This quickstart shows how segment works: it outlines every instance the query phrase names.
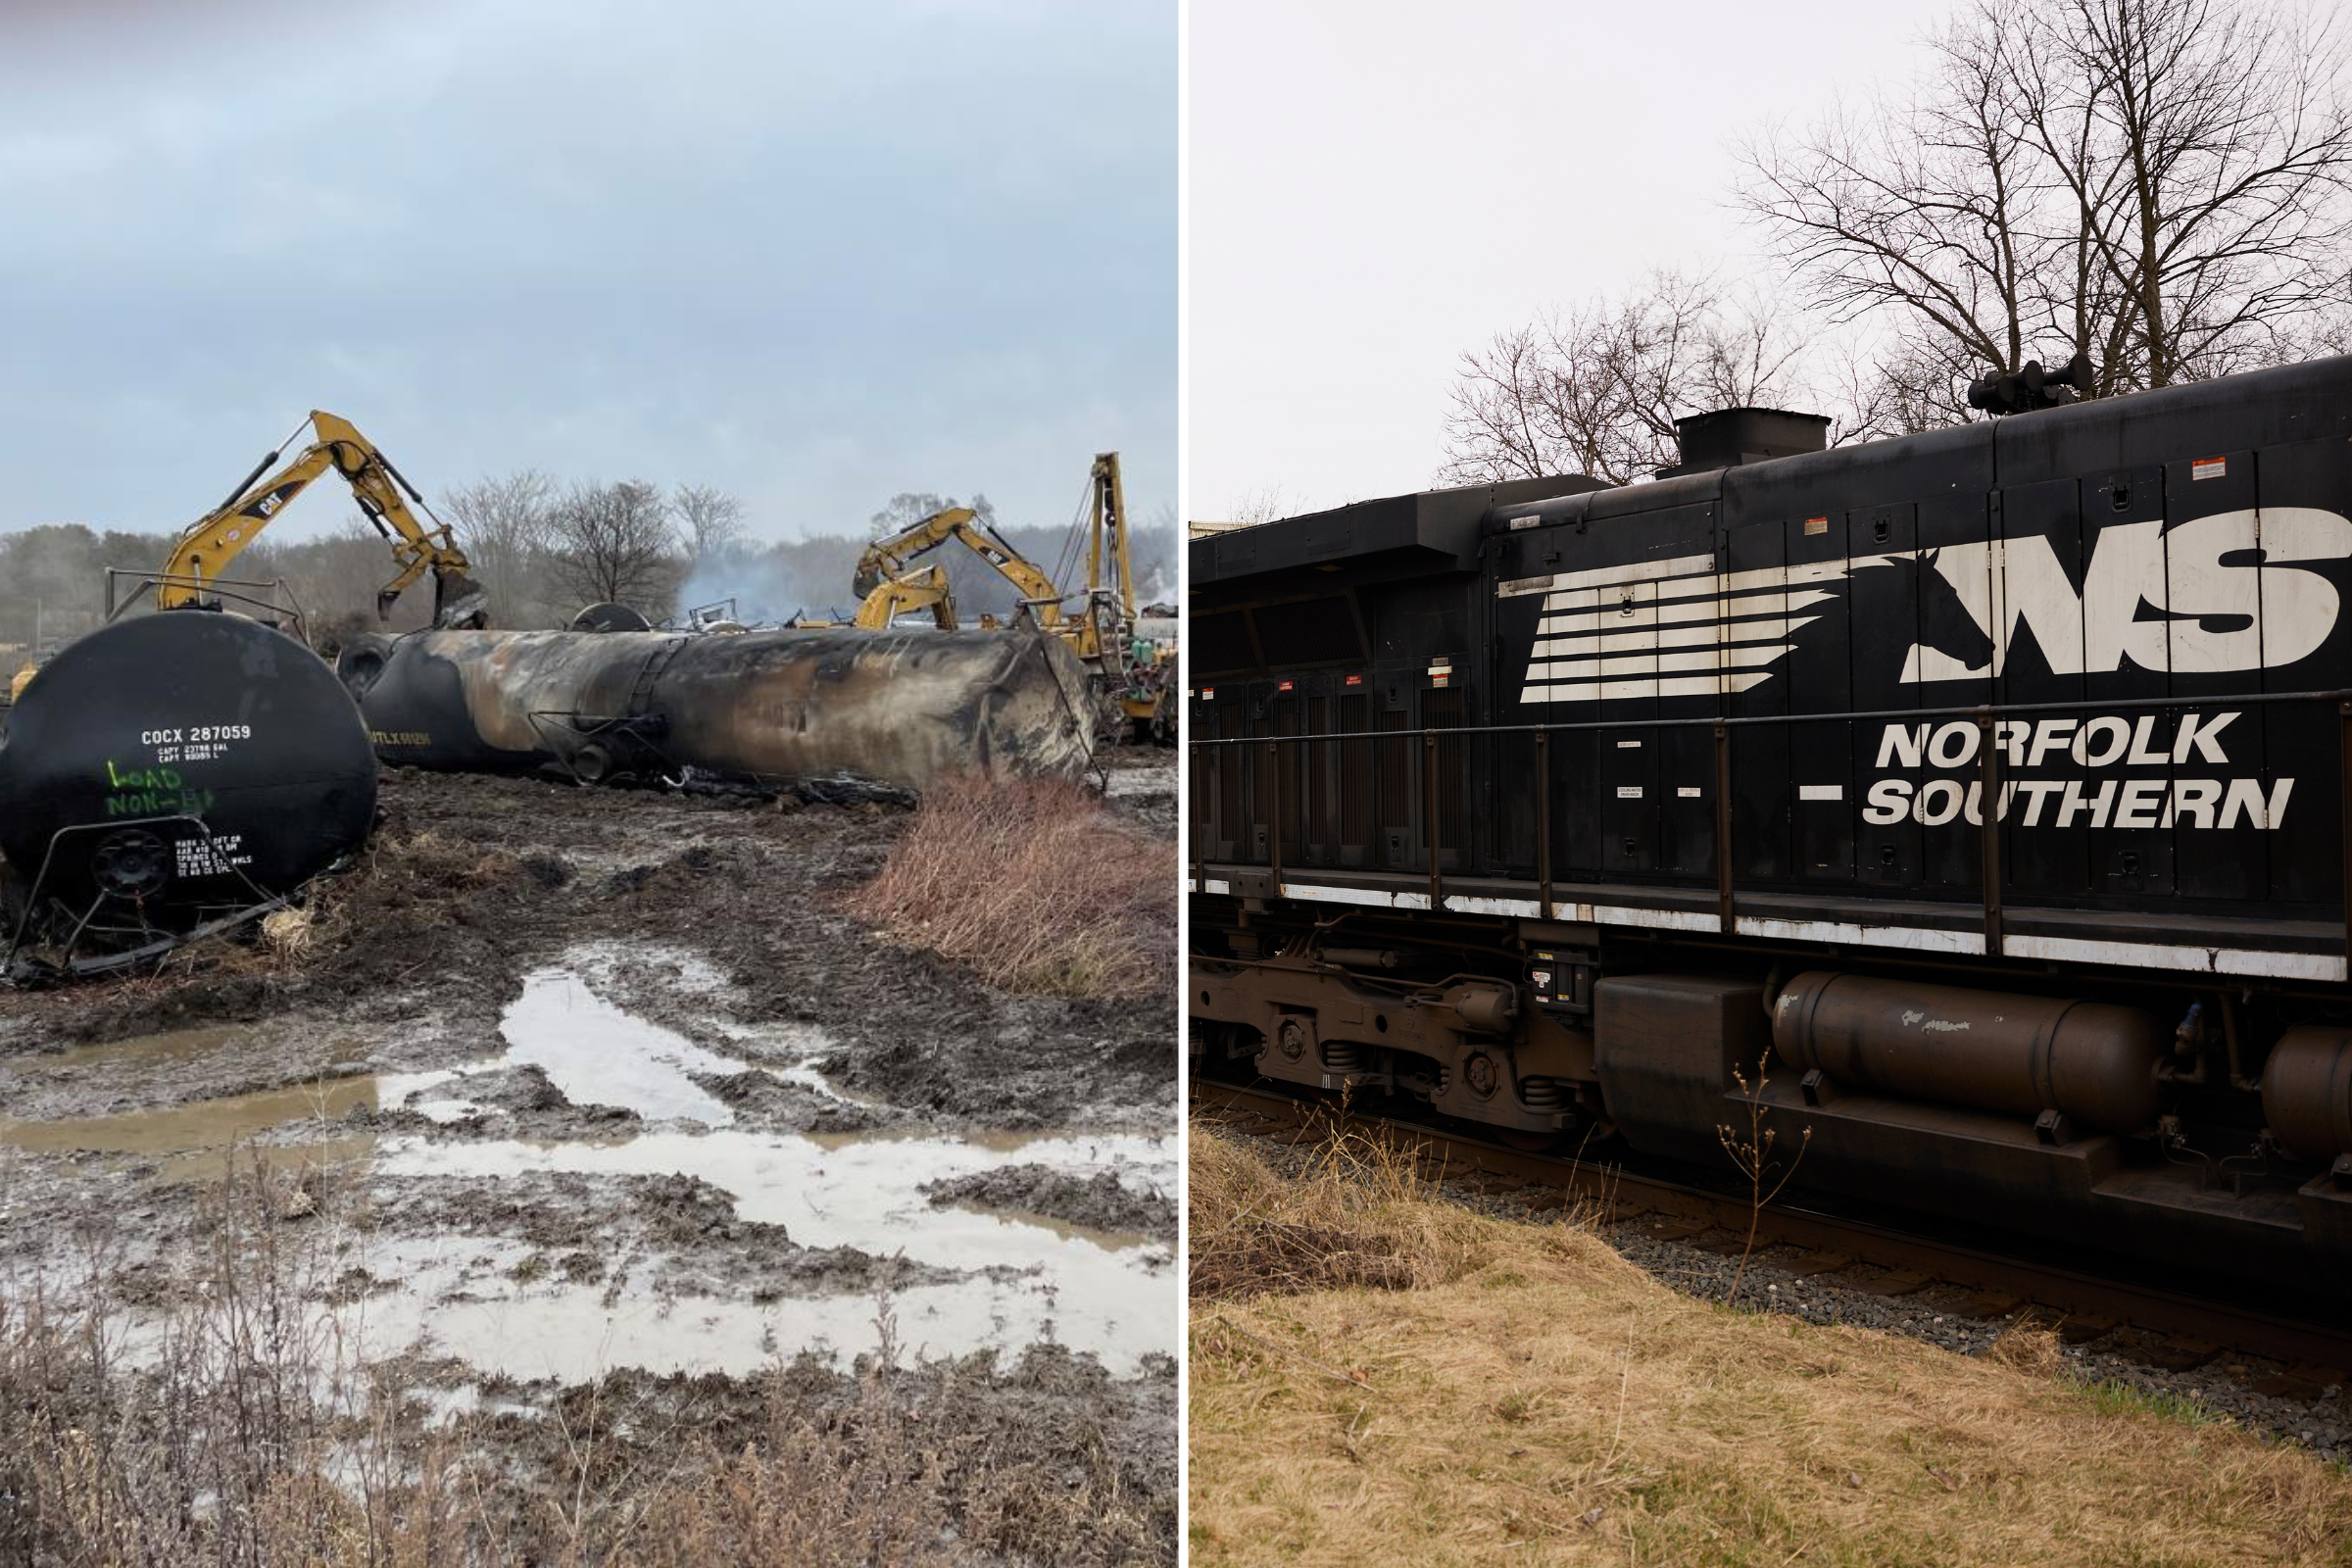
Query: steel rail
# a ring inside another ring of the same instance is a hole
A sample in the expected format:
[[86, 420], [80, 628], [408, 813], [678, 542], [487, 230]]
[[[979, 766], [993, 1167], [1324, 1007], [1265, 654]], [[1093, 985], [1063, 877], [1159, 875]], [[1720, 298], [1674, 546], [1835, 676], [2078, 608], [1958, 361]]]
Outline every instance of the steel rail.
[[2319, 1323], [2178, 1291], [2037, 1262], [1782, 1201], [1757, 1209], [1749, 1200], [1577, 1157], [1517, 1152], [1462, 1133], [1255, 1087], [1196, 1080], [1191, 1087], [1196, 1108], [1249, 1113], [1307, 1134], [1319, 1118], [1368, 1131], [1421, 1153], [1439, 1150], [1461, 1172], [1513, 1178], [1560, 1190], [1563, 1207], [1582, 1200], [1699, 1223], [1743, 1237], [1754, 1220], [1757, 1249], [1788, 1244], [1925, 1277], [1916, 1290], [1940, 1282], [2062, 1312], [2094, 1339], [2122, 1326], [2306, 1367], [2352, 1370], [2352, 1322]]

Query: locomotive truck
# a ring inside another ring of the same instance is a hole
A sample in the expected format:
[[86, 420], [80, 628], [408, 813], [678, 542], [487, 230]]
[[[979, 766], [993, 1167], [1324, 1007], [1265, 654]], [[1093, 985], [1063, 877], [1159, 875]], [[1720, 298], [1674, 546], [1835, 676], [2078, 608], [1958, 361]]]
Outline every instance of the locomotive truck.
[[1482, 1126], [1506, 1143], [1727, 1163], [1719, 1130], [1758, 1114], [1805, 1186], [2139, 1256], [2169, 1269], [2352, 1297], [2352, 911], [2346, 904], [2352, 705], [2352, 358], [2339, 358], [1831, 449], [1823, 417], [1749, 407], [1679, 420], [1681, 465], [1619, 488], [1576, 475], [1387, 497], [1192, 543], [1188, 1006], [1198, 1071], [1311, 1086]]

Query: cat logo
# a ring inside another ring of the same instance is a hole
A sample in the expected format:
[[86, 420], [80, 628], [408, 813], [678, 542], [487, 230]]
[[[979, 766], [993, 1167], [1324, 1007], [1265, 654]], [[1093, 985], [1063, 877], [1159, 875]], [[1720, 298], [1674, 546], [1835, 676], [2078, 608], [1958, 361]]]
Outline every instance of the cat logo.
[[1922, 685], [2001, 674], [2022, 631], [2054, 674], [2102, 673], [2130, 668], [2189, 673], [2235, 672], [2291, 665], [2319, 650], [2333, 631], [2340, 608], [2338, 591], [2314, 565], [2352, 557], [2352, 521], [2330, 511], [2283, 506], [2210, 514], [2167, 530], [2160, 520], [2114, 523], [2096, 533], [2079, 592], [2047, 537], [2035, 536], [1723, 573], [1707, 554], [1498, 583], [1498, 599], [1542, 592], [1544, 600], [1521, 702], [1548, 703], [1740, 693], [1769, 681], [1804, 627], [1841, 613], [1853, 624], [1899, 623], [1918, 627], [1897, 679]]

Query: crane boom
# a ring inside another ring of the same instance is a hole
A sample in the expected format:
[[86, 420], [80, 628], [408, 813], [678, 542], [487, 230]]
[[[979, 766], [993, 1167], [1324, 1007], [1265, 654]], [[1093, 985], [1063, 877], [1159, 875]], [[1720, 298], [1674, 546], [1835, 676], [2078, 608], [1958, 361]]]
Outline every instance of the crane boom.
[[1109, 554], [1116, 579], [1117, 606], [1120, 615], [1131, 624], [1138, 612], [1134, 588], [1131, 547], [1118, 452], [1097, 453], [1090, 476], [1094, 527], [1090, 563], [1090, 590], [1099, 591], [1104, 588], [1104, 555]]
[[157, 582], [158, 608], [178, 608], [200, 602], [205, 589], [313, 481], [331, 468], [346, 480], [364, 515], [390, 542], [398, 572], [377, 594], [378, 616], [387, 615], [394, 601], [429, 569], [435, 575], [435, 626], [447, 629], [480, 625], [486, 620], [487, 593], [468, 576], [469, 564], [445, 523], [426, 528], [409, 508], [411, 498], [422, 507], [424, 498], [354, 425], [333, 414], [313, 410], [308, 422], [318, 438], [283, 467], [263, 477], [283, 450], [270, 452], [223, 503], [182, 532]]

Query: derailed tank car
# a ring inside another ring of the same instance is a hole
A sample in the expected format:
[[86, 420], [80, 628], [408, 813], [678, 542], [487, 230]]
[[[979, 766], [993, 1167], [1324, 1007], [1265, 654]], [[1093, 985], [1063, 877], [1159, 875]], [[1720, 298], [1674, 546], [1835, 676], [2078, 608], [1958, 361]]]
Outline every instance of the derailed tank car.
[[1764, 1075], [1763, 1114], [1805, 1184], [2290, 1288], [2352, 1296], [2352, 990], [2347, 989], [2345, 770], [2352, 758], [2352, 360], [2337, 359], [1831, 451], [1815, 417], [1743, 409], [1683, 420], [1684, 464], [1653, 482], [1613, 489], [1578, 476], [1397, 497], [1198, 540], [1191, 545], [1191, 1013], [1202, 1070], [1405, 1098], [1533, 1146], [1620, 1138], [1636, 1152], [1723, 1163], [1717, 1127], [1747, 1122], [1737, 1074]]
[[16, 703], [0, 757], [0, 854], [13, 871], [0, 924], [11, 979], [27, 947], [39, 947], [71, 968], [93, 969], [160, 953], [195, 930], [267, 907], [364, 844], [373, 822], [378, 771], [360, 714], [329, 669], [300, 642], [237, 615], [189, 609], [117, 621], [67, 646], [43, 666]]
[[950, 773], [982, 768], [1067, 775], [1084, 766], [1091, 752], [1085, 673], [1060, 640], [1037, 634], [787, 629], [717, 635], [641, 631], [433, 632], [362, 640], [346, 650], [337, 666], [365, 713], [378, 756], [390, 763], [467, 771], [564, 770], [585, 781], [694, 768], [714, 777], [760, 781], [843, 780], [919, 791]]

